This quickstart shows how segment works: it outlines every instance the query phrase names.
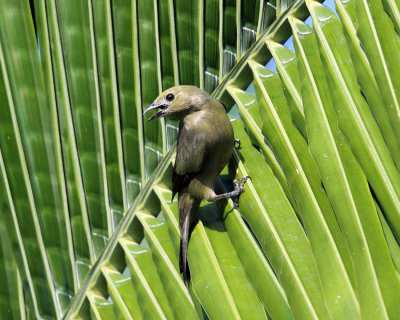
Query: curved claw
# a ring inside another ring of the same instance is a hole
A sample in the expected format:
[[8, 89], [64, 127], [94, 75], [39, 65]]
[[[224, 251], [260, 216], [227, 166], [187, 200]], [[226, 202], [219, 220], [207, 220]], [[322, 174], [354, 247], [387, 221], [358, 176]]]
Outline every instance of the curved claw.
[[250, 176], [246, 176], [242, 177], [239, 187], [243, 188], [243, 191], [241, 192], [244, 192], [244, 188], [243, 187], [245, 183], [246, 183], [248, 179], [252, 180]]
[[234, 147], [236, 148], [240, 148], [241, 144], [240, 139], [234, 139]]
[[235, 187], [235, 190], [238, 190], [239, 192], [237, 196], [235, 197], [234, 204], [234, 208], [238, 208], [239, 206], [239, 198], [242, 193], [244, 193], [245, 189], [244, 190], [244, 185], [249, 178], [251, 181], [251, 177], [249, 176], [245, 176], [243, 177], [242, 178], [240, 184], [238, 184], [238, 180], [235, 179], [233, 182]]
[[238, 189], [237, 188], [239, 185], [239, 181], [236, 179], [233, 181], [234, 189]]

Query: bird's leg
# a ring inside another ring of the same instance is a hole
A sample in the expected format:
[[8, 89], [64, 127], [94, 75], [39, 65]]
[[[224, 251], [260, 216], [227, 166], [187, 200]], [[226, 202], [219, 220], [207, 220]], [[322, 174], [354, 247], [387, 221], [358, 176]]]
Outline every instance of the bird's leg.
[[240, 194], [244, 192], [244, 185], [249, 178], [252, 179], [248, 176], [244, 176], [241, 180], [240, 185], [236, 179], [233, 181], [235, 189], [233, 191], [226, 193], [218, 195], [216, 195], [213, 197], [209, 199], [206, 200], [211, 201], [217, 201], [223, 199], [229, 198], [231, 197], [235, 197], [235, 199], [234, 203], [235, 207], [238, 207], [238, 201]]
[[234, 147], [236, 148], [240, 148], [241, 144], [240, 139], [234, 139]]

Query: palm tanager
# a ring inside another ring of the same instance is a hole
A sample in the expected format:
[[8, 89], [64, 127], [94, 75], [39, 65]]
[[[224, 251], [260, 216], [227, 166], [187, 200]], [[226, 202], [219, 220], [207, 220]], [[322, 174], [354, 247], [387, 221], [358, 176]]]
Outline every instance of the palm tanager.
[[160, 94], [154, 102], [143, 113], [155, 109], [159, 110], [147, 120], [152, 120], [159, 117], [171, 117], [179, 120], [179, 127], [176, 156], [172, 179], [172, 200], [177, 192], [178, 198], [180, 233], [181, 238], [179, 263], [181, 272], [186, 285], [190, 279], [190, 275], [187, 260], [187, 253], [190, 229], [195, 220], [201, 200], [214, 201], [231, 197], [235, 197], [235, 202], [244, 190], [243, 185], [249, 177], [244, 177], [240, 183], [234, 181], [235, 188], [232, 192], [216, 195], [213, 187], [218, 176], [230, 159], [235, 143], [232, 125], [223, 104], [218, 100], [210, 98], [206, 92], [194, 86], [181, 85], [169, 89]]

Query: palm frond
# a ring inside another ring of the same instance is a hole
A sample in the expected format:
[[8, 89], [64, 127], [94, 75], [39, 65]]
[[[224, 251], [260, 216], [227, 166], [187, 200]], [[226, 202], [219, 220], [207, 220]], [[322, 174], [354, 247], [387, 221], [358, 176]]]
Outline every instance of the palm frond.
[[[399, 96], [398, 63], [400, 59], [398, 6], [395, 1], [366, 0], [336, 1], [336, 12], [313, 0], [281, 1], [164, 0], [34, 1], [34, 18], [27, 0], [0, 1], [0, 225], [1, 235], [0, 258], [0, 311], [11, 318], [30, 318], [165, 319], [212, 318], [336, 319], [368, 317], [383, 319], [399, 319], [400, 289], [399, 270], [400, 195]], [[203, 203], [189, 245], [188, 256], [192, 279], [188, 288], [183, 284], [178, 267], [179, 235], [177, 201], [171, 202], [171, 179], [177, 129], [175, 120], [146, 121], [141, 112], [162, 90], [177, 84], [195, 84], [223, 100], [229, 109], [236, 103], [239, 118], [231, 116], [236, 138], [242, 141], [215, 187], [220, 193], [230, 189], [232, 178], [251, 175], [237, 209], [230, 200], [215, 204]], [[284, 43], [291, 35], [294, 49]], [[302, 22], [310, 15], [313, 24]]]

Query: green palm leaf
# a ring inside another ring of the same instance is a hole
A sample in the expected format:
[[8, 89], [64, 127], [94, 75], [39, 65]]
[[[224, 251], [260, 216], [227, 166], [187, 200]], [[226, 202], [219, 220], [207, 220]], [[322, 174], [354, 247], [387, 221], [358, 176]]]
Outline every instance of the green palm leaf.
[[[184, 319], [209, 318], [338, 319], [351, 318], [398, 319], [400, 299], [399, 266], [400, 198], [399, 91], [398, 72], [399, 51], [399, 11], [396, 1], [365, 0], [337, 1], [336, 12], [312, 0], [282, 1], [163, 0], [33, 1], [32, 9], [26, 1], [0, 1], [0, 276], [0, 316], [8, 318]], [[237, 209], [231, 200], [213, 204], [203, 203], [189, 245], [188, 258], [192, 277], [189, 287], [184, 286], [178, 267], [179, 237], [177, 200], [170, 202], [177, 122], [167, 119], [147, 123], [141, 112], [162, 90], [177, 84], [195, 84], [223, 100], [232, 112], [232, 125], [241, 143], [215, 186], [219, 193], [230, 189], [232, 179], [251, 175]], [[293, 34], [294, 50], [282, 45]], [[311, 15], [313, 27], [301, 21]], [[245, 91], [252, 82], [255, 89]]]

